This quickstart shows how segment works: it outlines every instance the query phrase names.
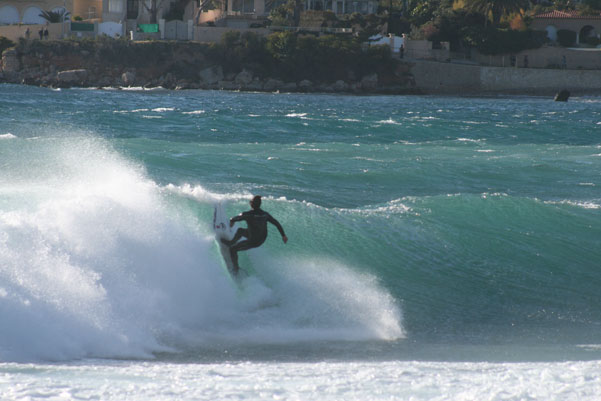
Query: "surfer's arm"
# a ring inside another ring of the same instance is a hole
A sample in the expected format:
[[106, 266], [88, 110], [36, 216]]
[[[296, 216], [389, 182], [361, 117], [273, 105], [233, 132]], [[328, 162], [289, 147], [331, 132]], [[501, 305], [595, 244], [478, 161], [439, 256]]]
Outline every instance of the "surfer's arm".
[[244, 212], [239, 215], [234, 217], [233, 216], [230, 220], [230, 227], [233, 227], [234, 223], [240, 221], [247, 221], [247, 217]]
[[281, 235], [284, 243], [287, 243], [288, 239], [286, 235], [285, 234], [284, 230], [280, 223], [274, 218], [270, 215], [268, 215], [268, 221], [276, 227]]

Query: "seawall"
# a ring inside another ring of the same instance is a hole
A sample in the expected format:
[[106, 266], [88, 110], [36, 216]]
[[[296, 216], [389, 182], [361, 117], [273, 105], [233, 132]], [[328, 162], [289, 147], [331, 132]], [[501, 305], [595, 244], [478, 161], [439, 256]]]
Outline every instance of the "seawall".
[[502, 67], [496, 67], [414, 60], [414, 65], [411, 71], [417, 87], [424, 93], [437, 94], [502, 94], [551, 95], [563, 89], [567, 89], [574, 94], [601, 94], [601, 70], [570, 70]]

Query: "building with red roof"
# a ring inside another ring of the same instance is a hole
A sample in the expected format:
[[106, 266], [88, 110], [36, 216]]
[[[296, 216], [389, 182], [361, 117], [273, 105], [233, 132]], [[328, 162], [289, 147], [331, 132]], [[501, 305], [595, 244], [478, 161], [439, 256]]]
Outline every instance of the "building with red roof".
[[569, 30], [577, 33], [576, 43], [585, 43], [586, 39], [592, 37], [599, 38], [599, 33], [601, 33], [601, 14], [593, 15], [580, 15], [575, 11], [563, 11], [556, 10], [540, 14], [534, 16], [531, 28], [535, 30], [546, 30], [548, 38], [553, 41], [557, 41], [557, 32], [560, 30]]

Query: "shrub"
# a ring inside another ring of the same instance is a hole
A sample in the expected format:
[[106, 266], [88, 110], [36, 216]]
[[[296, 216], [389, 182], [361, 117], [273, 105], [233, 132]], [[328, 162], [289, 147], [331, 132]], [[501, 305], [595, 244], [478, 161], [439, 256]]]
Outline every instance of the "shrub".
[[11, 47], [15, 46], [15, 43], [8, 39], [8, 38], [1, 36], [0, 37], [0, 55], [1, 55], [3, 51]]
[[514, 53], [529, 49], [540, 48], [547, 40], [546, 31], [534, 31], [530, 30], [522, 31], [509, 30], [490, 28], [481, 31], [473, 30], [467, 36], [471, 38], [471, 45], [475, 46], [482, 54], [490, 55]]
[[572, 46], [575, 44], [577, 36], [576, 32], [569, 30], [562, 29], [557, 31], [557, 35], [558, 41], [561, 46], [567, 47]]
[[519, 30], [521, 31], [526, 29], [526, 24], [523, 17], [518, 14], [514, 16], [514, 17], [510, 22], [510, 26], [512, 30]]
[[295, 34], [291, 32], [274, 32], [265, 39], [251, 32], [240, 34], [232, 32], [225, 35], [221, 43], [208, 46], [203, 53], [209, 61], [223, 66], [225, 72], [232, 73], [247, 69], [260, 76], [277, 78], [287, 81], [299, 81], [306, 79], [316, 82], [331, 82], [351, 79], [375, 72], [392, 75], [396, 67], [396, 61], [392, 58], [389, 46], [371, 46], [365, 51], [361, 51], [361, 43], [358, 39], [348, 36], [330, 35], [320, 36]]
[[430, 21], [421, 26], [420, 29], [424, 38], [427, 40], [432, 41], [436, 40], [440, 30], [434, 23], [433, 21]]
[[588, 6], [595, 10], [601, 10], [601, 0], [584, 0], [584, 2], [583, 3]]

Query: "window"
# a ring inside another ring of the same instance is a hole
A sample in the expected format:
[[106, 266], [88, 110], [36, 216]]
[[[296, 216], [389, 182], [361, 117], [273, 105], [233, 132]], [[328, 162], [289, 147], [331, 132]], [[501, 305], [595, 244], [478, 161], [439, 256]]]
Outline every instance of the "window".
[[139, 12], [139, 0], [127, 0], [127, 19], [137, 19]]
[[109, 0], [108, 9], [109, 13], [122, 13], [123, 11], [123, 1], [121, 0]]

